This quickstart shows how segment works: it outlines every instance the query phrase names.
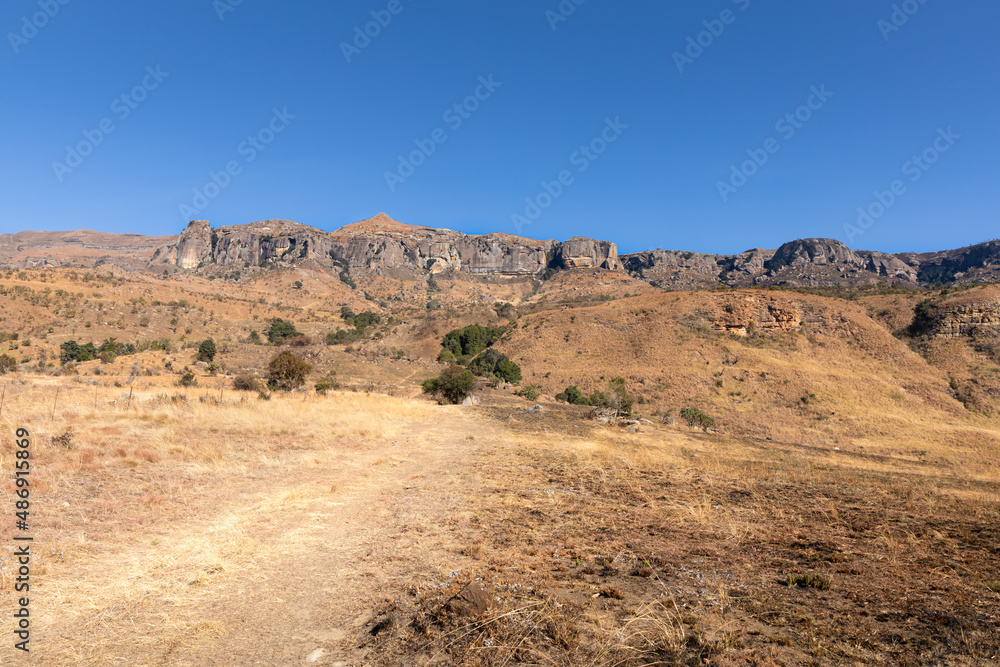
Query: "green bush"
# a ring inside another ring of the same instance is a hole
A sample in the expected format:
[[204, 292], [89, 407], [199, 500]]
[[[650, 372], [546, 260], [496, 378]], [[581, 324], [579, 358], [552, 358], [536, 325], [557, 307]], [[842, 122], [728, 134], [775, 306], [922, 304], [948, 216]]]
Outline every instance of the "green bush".
[[522, 377], [520, 367], [505, 355], [493, 349], [487, 349], [469, 363], [468, 368], [471, 372], [477, 375], [489, 377], [516, 384], [520, 383]]
[[916, 305], [914, 309], [914, 317], [907, 330], [910, 336], [914, 337], [925, 336], [931, 334], [937, 329], [940, 324], [942, 316], [940, 306], [932, 300], [923, 300]]
[[359, 331], [363, 332], [370, 326], [381, 323], [381, 317], [379, 314], [372, 311], [365, 311], [345, 319], [345, 321]]
[[17, 367], [16, 360], [11, 356], [3, 353], [0, 357], [0, 375], [15, 371]]
[[381, 315], [372, 311], [365, 311], [356, 315], [347, 305], [341, 309], [341, 314], [345, 322], [355, 328], [351, 329], [339, 329], [326, 335], [326, 345], [347, 344], [366, 338], [368, 328], [381, 322]]
[[272, 390], [280, 390], [289, 391], [300, 387], [304, 384], [306, 376], [311, 372], [312, 368], [306, 361], [289, 351], [284, 351], [270, 361], [268, 367], [268, 387]]
[[625, 382], [623, 378], [617, 378], [610, 381], [607, 392], [594, 392], [589, 399], [592, 405], [602, 408], [614, 411], [617, 416], [623, 417], [630, 416], [632, 412], [634, 402], [634, 398], [628, 393], [625, 387]]
[[439, 377], [429, 378], [422, 383], [423, 392], [440, 396], [443, 403], [459, 404], [468, 396], [475, 386], [476, 379], [469, 370], [456, 365], [452, 365], [445, 369]]
[[499, 339], [504, 332], [503, 328], [484, 327], [476, 323], [463, 328], [454, 330], [445, 335], [442, 341], [442, 348], [449, 351], [457, 358], [472, 358], [491, 346]]
[[446, 349], [441, 351], [438, 358], [439, 362], [448, 364], [452, 364], [456, 363], [456, 357], [452, 351]]
[[186, 372], [180, 379], [177, 383], [181, 386], [188, 387], [197, 386], [197, 380], [195, 376], [192, 372]]
[[567, 387], [564, 391], [557, 394], [555, 398], [560, 401], [564, 401], [571, 404], [578, 405], [590, 406], [594, 404], [592, 400], [585, 395], [579, 390], [577, 386], [573, 385]]
[[114, 338], [108, 338], [99, 347], [90, 342], [82, 346], [75, 340], [66, 341], [60, 347], [61, 353], [60, 357], [62, 364], [88, 361], [99, 358], [105, 363], [109, 363], [119, 356], [135, 354], [137, 350], [136, 346], [131, 343], [126, 344], [117, 342]]
[[283, 342], [285, 339], [302, 335], [296, 329], [293, 323], [279, 318], [273, 318], [270, 322], [270, 326], [267, 335], [269, 342], [275, 344]]
[[217, 352], [216, 346], [213, 340], [210, 338], [202, 342], [199, 346], [197, 357], [200, 361], [209, 362], [209, 363], [213, 362]]
[[356, 341], [361, 338], [360, 332], [355, 329], [347, 330], [343, 329], [339, 329], [335, 332], [327, 333], [326, 338], [326, 345], [348, 344]]
[[699, 426], [706, 430], [714, 425], [714, 418], [696, 408], [685, 408], [680, 411], [680, 416], [688, 422], [689, 426]]
[[535, 401], [540, 396], [540, 392], [537, 386], [533, 384], [531, 384], [519, 389], [516, 393], [516, 395], [523, 397], [530, 401]]

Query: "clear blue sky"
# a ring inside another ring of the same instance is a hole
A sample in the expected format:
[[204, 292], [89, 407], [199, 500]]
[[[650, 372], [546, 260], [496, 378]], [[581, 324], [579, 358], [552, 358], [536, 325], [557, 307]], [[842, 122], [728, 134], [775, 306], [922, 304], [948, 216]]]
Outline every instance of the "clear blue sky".
[[[1000, 207], [1000, 4], [993, 0], [911, 0], [895, 3], [891, 0], [670, 0], [585, 0], [562, 18], [559, 0], [359, 0], [355, 1], [179, 0], [161, 1], [7, 0], [0, 11], [0, 70], [5, 90], [0, 128], [0, 232], [88, 228], [111, 232], [178, 233], [188, 217], [206, 218], [216, 226], [283, 217], [329, 230], [384, 211], [401, 221], [479, 233], [517, 230], [511, 215], [536, 217], [519, 231], [527, 237], [564, 239], [577, 234], [616, 241], [622, 253], [655, 247], [732, 253], [814, 235], [849, 240], [848, 226], [897, 180], [899, 196], [850, 243], [851, 247], [892, 251], [954, 248], [995, 237]], [[417, 140], [435, 148], [412, 172], [399, 169], [399, 157], [417, 150]], [[730, 169], [750, 159], [749, 150], [768, 159], [743, 185]], [[530, 211], [525, 200], [544, 193], [543, 180], [558, 194], [544, 210]], [[230, 164], [236, 175], [222, 176], [203, 202], [194, 195]], [[368, 25], [375, 38], [355, 41], [375, 13], [387, 26]], [[935, 164], [906, 164], [929, 148]], [[813, 86], [834, 93], [829, 99], [809, 98]], [[798, 110], [805, 123], [775, 125]], [[478, 92], [482, 100], [469, 100], [461, 117], [452, 109]], [[596, 140], [592, 157], [574, 152]], [[77, 159], [66, 150], [81, 145], [88, 154]], [[719, 181], [740, 184], [721, 196]], [[385, 172], [407, 175], [389, 185]]]

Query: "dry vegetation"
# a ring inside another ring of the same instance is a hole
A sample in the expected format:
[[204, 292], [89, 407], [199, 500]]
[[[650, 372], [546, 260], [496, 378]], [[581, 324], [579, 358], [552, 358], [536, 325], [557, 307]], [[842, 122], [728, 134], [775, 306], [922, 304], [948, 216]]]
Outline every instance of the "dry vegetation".
[[[875, 295], [849, 301], [814, 295], [755, 291], [637, 294], [630, 281], [590, 272], [566, 274], [544, 284], [438, 279], [441, 308], [428, 310], [417, 284], [388, 276], [371, 280], [369, 300], [326, 276], [277, 271], [229, 281], [47, 270], [0, 274], [0, 332], [19, 335], [0, 344], [21, 366], [0, 379], [0, 505], [12, 507], [13, 429], [27, 427], [33, 435], [33, 664], [301, 664], [311, 655], [317, 664], [794, 665], [991, 665], [1000, 660], [1000, 434], [995, 415], [1000, 366], [981, 341], [898, 338], [921, 295]], [[443, 333], [472, 322], [504, 325], [514, 323], [498, 347], [523, 367], [524, 382], [539, 385], [544, 413], [530, 413], [509, 387], [483, 391], [478, 408], [440, 407], [419, 396], [419, 382], [441, 370], [434, 360]], [[282, 347], [248, 343], [245, 336], [272, 317], [288, 318], [313, 341], [295, 350], [315, 367], [307, 387], [334, 371], [341, 388], [322, 396], [311, 390], [263, 397], [231, 388], [234, 374], [261, 370]], [[588, 409], [557, 403], [551, 397], [572, 383], [589, 393], [622, 376], [644, 421], [634, 433], [587, 419]], [[59, 345], [69, 339], [100, 342], [110, 336], [129, 343], [168, 337], [172, 348], [60, 368]], [[715, 327], [748, 300], [766, 298], [801, 314], [789, 327], [738, 337]], [[342, 305], [381, 312], [384, 322], [358, 344], [325, 346], [323, 336], [342, 326]], [[4, 522], [0, 543], [0, 589], [11, 590], [11, 522]], [[684, 425], [678, 410], [697, 406], [716, 419], [709, 432]], [[209, 335], [219, 344], [218, 369], [195, 363], [198, 342]], [[195, 374], [197, 387], [177, 386], [183, 371]], [[516, 310], [501, 318], [494, 302], [507, 300]], [[14, 655], [8, 641], [0, 647], [0, 663]]]

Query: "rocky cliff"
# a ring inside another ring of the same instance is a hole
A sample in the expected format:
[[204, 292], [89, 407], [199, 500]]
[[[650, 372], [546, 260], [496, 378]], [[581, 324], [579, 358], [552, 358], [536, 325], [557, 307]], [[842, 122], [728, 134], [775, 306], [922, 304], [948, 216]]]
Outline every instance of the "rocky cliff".
[[947, 338], [968, 337], [992, 337], [1000, 334], [1000, 286], [986, 286], [947, 296], [925, 301], [917, 307], [912, 332]]
[[307, 259], [333, 269], [375, 274], [397, 270], [436, 274], [447, 270], [476, 275], [540, 276], [555, 270], [588, 269], [623, 271], [659, 287], [674, 289], [700, 289], [721, 286], [767, 286], [810, 287], [885, 284], [928, 286], [1000, 282], [1000, 240], [959, 249], [928, 253], [885, 253], [851, 249], [834, 239], [812, 238], [791, 241], [774, 250], [755, 248], [733, 256], [658, 249], [619, 256], [614, 242], [575, 237], [565, 241], [531, 239], [503, 233], [468, 235], [452, 230], [402, 224], [383, 214], [330, 232], [286, 220], [267, 220], [248, 224], [212, 228], [207, 220], [192, 221], [179, 236], [160, 237], [92, 232], [24, 232], [0, 235], [0, 267], [76, 266], [87, 267], [110, 265], [127, 269], [192, 270], [210, 266], [240, 268], [261, 267]]
[[719, 284], [742, 286], [761, 285], [809, 286], [854, 285], [881, 282], [917, 283], [918, 269], [895, 256], [877, 252], [852, 250], [842, 243], [832, 239], [799, 239], [785, 244], [776, 250], [752, 249], [737, 255], [716, 255], [687, 252], [656, 250], [626, 255], [621, 258], [627, 271], [665, 287], [703, 287]]
[[154, 261], [192, 270], [209, 263], [221, 266], [262, 266], [275, 262], [308, 259], [376, 273], [386, 269], [406, 269], [439, 273], [448, 269], [474, 274], [539, 274], [550, 268], [602, 268], [615, 271], [623, 269], [614, 243], [576, 237], [562, 244], [554, 240], [540, 241], [505, 234], [467, 235], [452, 230], [406, 225], [381, 214], [375, 218], [346, 226], [330, 233], [286, 220], [271, 220], [214, 229], [205, 221], [192, 221], [176, 244], [158, 254]]

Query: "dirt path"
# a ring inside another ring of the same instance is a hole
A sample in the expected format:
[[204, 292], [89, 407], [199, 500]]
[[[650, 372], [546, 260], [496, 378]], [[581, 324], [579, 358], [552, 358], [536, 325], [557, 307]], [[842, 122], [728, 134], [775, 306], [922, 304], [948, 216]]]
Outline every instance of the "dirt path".
[[[449, 410], [433, 421], [416, 422], [398, 437], [339, 454], [320, 464], [306, 465], [274, 462], [275, 473], [270, 480], [218, 504], [215, 512], [199, 522], [171, 526], [154, 540], [134, 540], [118, 553], [109, 553], [60, 584], [60, 596], [70, 600], [99, 584], [111, 567], [136, 567], [135, 589], [117, 596], [122, 600], [91, 618], [67, 617], [65, 622], [41, 632], [32, 659], [38, 664], [65, 664], [69, 658], [78, 663], [145, 665], [363, 665], [363, 651], [357, 648], [381, 599], [417, 582], [432, 585], [448, 580], [449, 574], [474, 563], [460, 551], [474, 531], [464, 518], [477, 487], [473, 464], [481, 440], [470, 441], [466, 435], [477, 432], [475, 417]], [[158, 545], [189, 545], [193, 556], [189, 563], [180, 554], [166, 563]]]

